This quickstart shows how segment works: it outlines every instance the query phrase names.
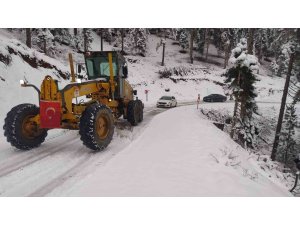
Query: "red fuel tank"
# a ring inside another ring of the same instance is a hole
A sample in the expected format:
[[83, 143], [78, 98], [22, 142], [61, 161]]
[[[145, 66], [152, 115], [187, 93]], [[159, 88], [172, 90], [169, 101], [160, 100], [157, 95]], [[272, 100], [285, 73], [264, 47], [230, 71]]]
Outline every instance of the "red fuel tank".
[[61, 116], [61, 106], [59, 101], [40, 101], [40, 127], [43, 128], [60, 128]]

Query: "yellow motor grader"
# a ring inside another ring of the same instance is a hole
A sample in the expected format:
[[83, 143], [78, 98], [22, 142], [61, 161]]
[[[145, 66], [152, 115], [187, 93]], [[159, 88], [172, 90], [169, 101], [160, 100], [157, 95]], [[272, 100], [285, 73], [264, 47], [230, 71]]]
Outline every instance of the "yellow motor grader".
[[[20, 82], [22, 87], [32, 87], [38, 92], [39, 98], [39, 107], [32, 104], [21, 104], [14, 107], [8, 113], [3, 127], [5, 136], [12, 146], [22, 150], [28, 150], [37, 147], [45, 140], [48, 130], [57, 128], [78, 130], [83, 144], [94, 151], [98, 151], [107, 147], [111, 141], [114, 133], [115, 122], [122, 116], [129, 121], [133, 127], [143, 120], [143, 102], [133, 96], [137, 94], [126, 80], [128, 73], [128, 69], [125, 58], [120, 52], [110, 51], [84, 52], [85, 64], [87, 74], [84, 81], [75, 78], [84, 78], [80, 75], [74, 73], [74, 65], [71, 54], [69, 54], [70, 67], [71, 71], [71, 82], [62, 89], [58, 89], [58, 81], [49, 76], [45, 77], [39, 90], [37, 87], [22, 80]], [[80, 74], [82, 66], [78, 65], [77, 71]]]

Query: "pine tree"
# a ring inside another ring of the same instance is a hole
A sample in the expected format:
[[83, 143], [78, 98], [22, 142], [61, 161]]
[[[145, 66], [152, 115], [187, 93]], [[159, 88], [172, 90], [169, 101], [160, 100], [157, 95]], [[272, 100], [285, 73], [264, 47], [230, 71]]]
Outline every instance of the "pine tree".
[[224, 69], [228, 66], [228, 62], [230, 57], [231, 47], [232, 45], [230, 29], [226, 29], [226, 30], [222, 32], [221, 37], [222, 45], [224, 49]]
[[93, 29], [83, 28], [83, 48], [85, 52], [89, 51], [91, 47], [91, 43], [93, 40], [93, 39], [91, 34], [92, 30]]
[[223, 33], [225, 29], [212, 29], [213, 33], [212, 31], [212, 43], [217, 49], [217, 53], [220, 58], [221, 54], [224, 50], [224, 44], [222, 38], [222, 33]]
[[194, 56], [193, 58], [194, 45], [195, 29], [193, 28], [191, 29], [190, 30], [190, 40], [189, 44], [190, 46], [190, 53], [189, 51], [190, 55], [190, 63], [193, 64]]
[[54, 39], [54, 37], [48, 28], [44, 28], [40, 29], [35, 29], [34, 32], [34, 41], [39, 49], [47, 55], [54, 57], [56, 52], [55, 49], [55, 47], [53, 43]]
[[196, 40], [197, 50], [198, 52], [203, 55], [204, 54], [205, 38], [205, 29], [197, 29], [196, 34], [196, 38], [195, 42]]
[[[288, 38], [287, 42], [282, 44], [281, 49], [281, 53], [278, 58], [277, 63], [278, 66], [277, 73], [278, 76], [284, 76], [287, 74], [288, 68], [289, 63], [292, 52], [296, 52], [299, 51], [300, 45], [300, 39], [297, 35], [297, 31], [298, 29], [294, 30], [296, 31], [291, 31]], [[295, 62], [291, 72], [291, 76], [294, 77], [298, 76], [300, 72], [300, 64], [298, 58], [296, 54]]]
[[230, 87], [232, 90], [235, 98], [236, 104], [235, 106], [240, 105], [240, 112], [236, 113], [236, 106], [235, 108], [234, 117], [235, 115], [233, 127], [236, 128], [238, 134], [239, 140], [247, 147], [255, 147], [256, 140], [256, 136], [258, 132], [258, 129], [253, 119], [253, 113], [257, 113], [257, 106], [255, 101], [255, 97], [257, 96], [254, 85], [257, 80], [255, 76], [254, 71], [258, 69], [258, 62], [256, 57], [252, 55], [247, 53], [247, 40], [243, 37], [237, 47], [232, 50], [230, 61], [232, 66], [225, 74], [226, 78], [225, 82], [228, 83], [230, 82]]
[[264, 56], [268, 56], [269, 55], [268, 50], [269, 46], [269, 42], [270, 40], [268, 34], [269, 36], [269, 34], [268, 30], [271, 30], [269, 29], [256, 29], [256, 31], [254, 35], [254, 41], [255, 53], [258, 58], [259, 63], [262, 64], [263, 62], [262, 60]]
[[276, 160], [279, 142], [279, 138], [282, 126], [283, 119], [286, 102], [291, 76], [293, 70], [294, 62], [297, 62], [297, 57], [299, 60], [300, 46], [300, 33], [299, 29], [295, 29], [295, 31], [294, 35], [290, 36], [289, 37], [288, 42], [290, 42], [290, 45], [287, 45], [291, 48], [286, 50], [287, 53], [289, 53], [289, 61], [286, 78], [285, 84], [282, 97], [280, 110], [276, 129], [274, 141], [272, 150], [271, 157], [272, 160]]
[[181, 45], [182, 50], [186, 50], [188, 48], [189, 44], [187, 31], [184, 29], [183, 28], [180, 32], [179, 41], [180, 47]]
[[124, 54], [125, 52], [125, 47], [127, 47], [125, 41], [126, 43], [127, 29], [123, 28], [117, 28], [116, 30], [115, 28], [116, 35], [115, 44], [114, 42], [114, 47], [119, 47]]
[[206, 52], [205, 61], [207, 61], [208, 57], [208, 51], [211, 39], [211, 29], [207, 29], [209, 28], [205, 29], [205, 48]]
[[137, 54], [142, 56], [144, 57], [146, 56], [147, 40], [147, 30], [142, 28], [133, 28], [135, 29], [130, 29], [129, 34], [129, 38], [131, 45], [131, 50], [133, 54]]
[[297, 123], [297, 119], [295, 107], [296, 101], [294, 100], [292, 104], [286, 106], [286, 110], [285, 117], [283, 124], [283, 128], [280, 135], [277, 156], [277, 160], [284, 163], [286, 167], [291, 167], [294, 165], [293, 161], [295, 157], [299, 152], [300, 154], [300, 150], [299, 150], [295, 148], [296, 144], [295, 129], [295, 127]]

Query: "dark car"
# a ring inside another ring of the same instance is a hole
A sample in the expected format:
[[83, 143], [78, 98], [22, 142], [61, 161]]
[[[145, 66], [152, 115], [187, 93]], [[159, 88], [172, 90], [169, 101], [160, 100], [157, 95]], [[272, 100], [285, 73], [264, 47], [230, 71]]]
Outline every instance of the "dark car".
[[210, 94], [212, 95], [205, 96], [203, 99], [204, 102], [225, 102], [227, 99], [227, 97], [219, 94]]

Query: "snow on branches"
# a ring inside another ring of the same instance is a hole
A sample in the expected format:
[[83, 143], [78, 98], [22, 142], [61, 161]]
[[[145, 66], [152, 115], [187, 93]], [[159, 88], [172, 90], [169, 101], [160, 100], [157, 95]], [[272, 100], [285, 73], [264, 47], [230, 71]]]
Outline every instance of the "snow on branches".
[[246, 67], [250, 69], [252, 71], [258, 70], [259, 69], [258, 65], [259, 67], [258, 59], [253, 55], [247, 53], [247, 42], [246, 38], [242, 38], [235, 48], [232, 51], [229, 61], [231, 63], [232, 67]]
[[236, 103], [235, 104], [234, 121], [238, 121], [232, 125], [238, 132], [237, 134], [239, 141], [245, 145], [245, 147], [249, 147], [254, 148], [256, 141], [256, 137], [259, 131], [258, 127], [253, 119], [253, 113], [257, 113], [257, 106], [255, 100], [257, 93], [254, 84], [257, 80], [254, 71], [258, 69], [259, 64], [257, 59], [254, 55], [248, 54], [247, 49], [247, 40], [244, 38], [242, 38], [235, 48], [232, 50], [231, 55], [229, 62], [231, 63], [230, 67], [225, 74], [226, 78], [225, 83], [229, 83], [229, 89], [231, 89], [235, 98]]

